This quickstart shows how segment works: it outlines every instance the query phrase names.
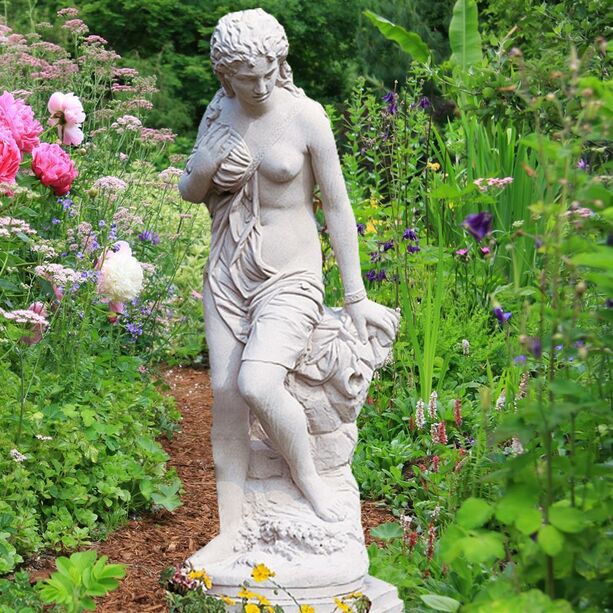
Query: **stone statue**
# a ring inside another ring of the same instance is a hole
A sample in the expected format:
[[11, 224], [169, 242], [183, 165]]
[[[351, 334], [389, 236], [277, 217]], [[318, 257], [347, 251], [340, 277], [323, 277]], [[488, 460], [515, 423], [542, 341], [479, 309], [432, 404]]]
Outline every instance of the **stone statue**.
[[[205, 112], [193, 151], [178, 187], [184, 200], [206, 203], [212, 219], [210, 255], [205, 273], [203, 297], [214, 401], [212, 441], [217, 483], [220, 534], [187, 561], [195, 568], [206, 569], [219, 592], [231, 595], [249, 575], [250, 566], [262, 562], [276, 571], [278, 581], [304, 602], [324, 604], [334, 597], [362, 587], [368, 568], [360, 522], [359, 494], [349, 466], [357, 438], [355, 420], [365, 398], [373, 372], [388, 356], [399, 324], [399, 314], [367, 299], [360, 270], [355, 219], [350, 205], [330, 124], [323, 108], [295, 86], [287, 59], [288, 42], [283, 28], [276, 19], [259, 8], [227, 14], [218, 23], [210, 43], [213, 68], [222, 85]], [[323, 305], [322, 259], [313, 206], [314, 186], [320, 190], [327, 228], [345, 287], [345, 308], [331, 310]], [[270, 599], [282, 605], [282, 598], [270, 591]]]

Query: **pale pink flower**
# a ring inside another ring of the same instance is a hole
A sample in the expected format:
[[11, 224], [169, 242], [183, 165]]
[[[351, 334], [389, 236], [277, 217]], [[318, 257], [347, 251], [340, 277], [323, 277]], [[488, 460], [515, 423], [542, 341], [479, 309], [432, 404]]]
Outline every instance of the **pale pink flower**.
[[20, 151], [30, 153], [34, 147], [39, 144], [39, 136], [43, 131], [42, 125], [34, 118], [34, 114], [32, 108], [21, 100], [15, 99], [11, 93], [5, 91], [0, 97], [0, 126], [3, 126], [10, 131]]
[[[16, 178], [21, 160], [21, 153], [17, 144], [10, 131], [6, 128], [0, 127], [0, 183], [5, 183], [11, 185], [16, 183]], [[4, 189], [3, 194], [12, 195], [12, 191]]]
[[433, 444], [439, 444], [440, 442], [439, 434], [438, 423], [432, 423], [430, 429], [431, 440]]
[[67, 17], [74, 18], [78, 16], [79, 14], [79, 10], [75, 7], [67, 7], [61, 9], [57, 11], [57, 16], [62, 17]]
[[[41, 315], [41, 314], [29, 309], [17, 309], [10, 311], [6, 311], [0, 307], [0, 315], [10, 321], [14, 321], [15, 323], [26, 324], [30, 324], [44, 326], [50, 325], [45, 316]], [[39, 302], [34, 304], [40, 304]]]
[[438, 400], [438, 395], [436, 391], [432, 391], [429, 401], [429, 415], [431, 419], [436, 419], [437, 413]]
[[78, 175], [78, 172], [74, 163], [68, 154], [62, 150], [60, 146], [56, 144], [42, 143], [32, 151], [32, 168], [35, 174], [44, 185], [52, 188], [57, 196], [62, 196], [69, 192], [73, 182]]
[[418, 428], [421, 429], [425, 426], [425, 414], [424, 410], [425, 408], [425, 404], [423, 400], [419, 399], [416, 404], [416, 410], [415, 421]]
[[25, 222], [24, 220], [7, 216], [0, 217], [0, 236], [8, 237], [11, 234], [17, 234], [36, 235], [37, 231], [30, 227], [29, 223]]
[[35, 302], [29, 306], [28, 310], [41, 317], [44, 321], [39, 322], [32, 325], [33, 334], [29, 336], [23, 336], [20, 340], [26, 344], [31, 345], [38, 343], [42, 338], [45, 327], [49, 325], [47, 319], [48, 313], [45, 305], [41, 302]]
[[57, 126], [58, 132], [63, 144], [68, 145], [80, 145], [83, 140], [84, 136], [80, 127], [86, 117], [82, 104], [78, 97], [71, 93], [64, 94], [60, 92], [56, 92], [50, 96], [48, 104], [48, 110], [51, 114], [48, 125]]
[[89, 33], [89, 28], [82, 20], [77, 18], [78, 19], [71, 19], [67, 21], [63, 24], [62, 28], [66, 29], [76, 35], [83, 35]]

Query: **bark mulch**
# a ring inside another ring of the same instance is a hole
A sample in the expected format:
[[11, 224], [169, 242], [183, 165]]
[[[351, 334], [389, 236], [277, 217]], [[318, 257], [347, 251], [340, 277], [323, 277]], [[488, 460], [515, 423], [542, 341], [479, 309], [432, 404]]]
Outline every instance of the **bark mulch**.
[[[163, 375], [182, 415], [181, 430], [169, 441], [161, 441], [170, 458], [169, 464], [176, 469], [183, 483], [182, 506], [172, 513], [151, 514], [130, 522], [109, 536], [106, 541], [95, 545], [96, 551], [109, 557], [110, 562], [127, 564], [127, 574], [118, 589], [99, 601], [97, 610], [104, 613], [150, 613], [167, 611], [163, 589], [159, 582], [160, 573], [167, 567], [181, 564], [187, 557], [217, 534], [218, 523], [214, 469], [210, 441], [212, 395], [207, 371], [190, 368], [175, 367], [166, 370]], [[362, 520], [367, 543], [372, 542], [368, 529], [394, 519], [388, 512], [371, 502], [364, 502], [362, 506]]]

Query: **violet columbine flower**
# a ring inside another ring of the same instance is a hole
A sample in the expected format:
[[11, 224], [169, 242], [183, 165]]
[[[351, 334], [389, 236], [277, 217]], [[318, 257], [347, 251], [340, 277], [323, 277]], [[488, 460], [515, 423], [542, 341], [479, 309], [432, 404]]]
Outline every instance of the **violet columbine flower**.
[[139, 239], [144, 242], [149, 242], [153, 245], [159, 244], [160, 240], [159, 235], [151, 230], [145, 230], [138, 235]]
[[421, 109], [425, 110], [431, 106], [431, 103], [428, 97], [424, 96], [419, 100], [418, 105]]
[[380, 270], [377, 275], [377, 279], [378, 281], [382, 281], [387, 279], [387, 275], [385, 270]]
[[401, 237], [405, 240], [417, 241], [418, 239], [416, 230], [412, 228], [407, 228], [404, 230], [403, 237]]
[[493, 309], [493, 313], [498, 320], [501, 325], [505, 323], [511, 318], [512, 314], [511, 312], [504, 312], [504, 311], [501, 307], [497, 307]]
[[463, 220], [463, 227], [479, 242], [488, 234], [491, 232], [493, 215], [487, 211], [482, 211], [475, 214], [470, 214]]
[[374, 251], [369, 253], [370, 261], [372, 263], [374, 263], [380, 260], [381, 258], [380, 253], [376, 251]]
[[366, 276], [369, 281], [375, 281], [377, 277], [377, 271], [374, 269], [372, 269], [367, 272]]
[[421, 250], [419, 246], [420, 245], [407, 245], [407, 252], [411, 254], [417, 253], [418, 252]]
[[357, 223], [359, 224], [356, 224], [357, 233], [362, 236], [366, 235], [365, 234], [366, 228], [365, 224], [361, 223]]
[[536, 337], [529, 337], [527, 343], [528, 349], [536, 358], [540, 358], [542, 354], [542, 346], [540, 338]]
[[382, 245], [383, 252], [385, 252], [393, 248], [394, 244], [393, 240], [391, 240], [384, 242]]
[[576, 168], [583, 171], [588, 171], [589, 169], [589, 165], [586, 160], [585, 161], [582, 157], [576, 164]]
[[525, 363], [526, 361], [526, 356], [522, 354], [520, 354], [513, 359], [513, 362], [517, 364]]
[[389, 91], [382, 99], [388, 104], [387, 111], [390, 115], [395, 115], [398, 109], [397, 104], [397, 93], [393, 91]]

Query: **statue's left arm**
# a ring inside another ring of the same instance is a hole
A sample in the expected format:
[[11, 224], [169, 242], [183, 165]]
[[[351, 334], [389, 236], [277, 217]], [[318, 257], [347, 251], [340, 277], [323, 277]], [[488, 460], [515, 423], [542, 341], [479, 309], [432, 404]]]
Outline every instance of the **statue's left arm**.
[[367, 299], [361, 273], [356, 223], [344, 180], [336, 146], [329, 120], [322, 107], [317, 103], [310, 101], [307, 114], [308, 145], [313, 173], [321, 192], [324, 212], [330, 240], [340, 271], [346, 299], [346, 310], [352, 318], [360, 337], [364, 341], [368, 340], [366, 325], [370, 323], [392, 333], [396, 326], [396, 319], [389, 310]]

